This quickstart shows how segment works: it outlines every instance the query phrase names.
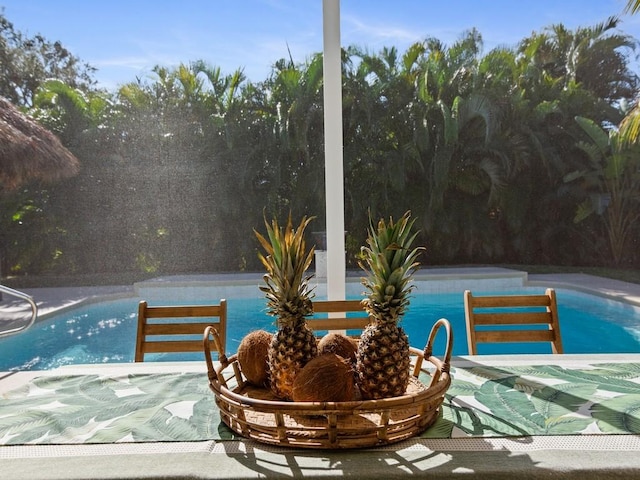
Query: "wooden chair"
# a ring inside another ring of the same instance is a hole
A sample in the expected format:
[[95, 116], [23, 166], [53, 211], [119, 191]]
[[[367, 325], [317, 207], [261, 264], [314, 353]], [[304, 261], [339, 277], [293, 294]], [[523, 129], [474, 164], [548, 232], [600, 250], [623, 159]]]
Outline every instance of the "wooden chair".
[[[218, 305], [158, 306], [148, 306], [146, 301], [140, 301], [138, 312], [138, 324], [135, 357], [136, 362], [144, 361], [144, 354], [149, 353], [163, 353], [194, 352], [203, 351], [202, 339], [205, 328], [209, 325], [214, 325], [218, 330], [221, 342], [221, 348], [225, 350], [227, 314], [227, 303], [224, 298]], [[169, 319], [190, 319], [193, 321], [166, 321]], [[213, 341], [211, 341], [211, 351], [218, 351]], [[165, 338], [172, 335], [173, 339]]]
[[464, 293], [464, 301], [469, 354], [473, 355], [477, 354], [477, 343], [520, 342], [551, 342], [552, 353], [563, 353], [558, 316], [556, 297], [554, 289], [548, 288], [544, 294], [534, 295], [529, 294], [521, 295], [475, 296], [468, 289]]
[[359, 333], [350, 335], [353, 337], [359, 337], [361, 331], [370, 323], [370, 319], [360, 300], [321, 300], [313, 302], [314, 316], [307, 319], [307, 323], [312, 330], [316, 331], [327, 331], [336, 330], [341, 331], [354, 330], [358, 330]]

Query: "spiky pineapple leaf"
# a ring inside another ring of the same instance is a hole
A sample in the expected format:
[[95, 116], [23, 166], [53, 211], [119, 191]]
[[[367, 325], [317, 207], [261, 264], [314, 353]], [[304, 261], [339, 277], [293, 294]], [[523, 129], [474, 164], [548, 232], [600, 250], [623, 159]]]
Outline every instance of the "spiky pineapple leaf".
[[367, 242], [362, 248], [363, 260], [359, 261], [360, 266], [368, 275], [361, 280], [368, 292], [367, 297], [363, 302], [366, 309], [372, 317], [381, 321], [397, 322], [404, 313], [406, 307], [409, 303], [409, 295], [413, 287], [410, 282], [413, 274], [418, 266], [417, 258], [424, 247], [410, 249], [418, 234], [411, 231], [416, 220], [411, 218], [408, 210], [396, 223], [391, 217], [388, 222], [381, 218], [375, 227], [371, 216]]
[[309, 287], [309, 282], [313, 275], [305, 275], [313, 260], [314, 254], [314, 246], [307, 251], [304, 237], [305, 229], [314, 217], [303, 217], [298, 227], [294, 228], [290, 213], [286, 226], [281, 227], [275, 217], [270, 223], [265, 217], [264, 221], [267, 233], [266, 237], [254, 229], [255, 234], [264, 251], [257, 254], [267, 272], [264, 276], [265, 285], [260, 287], [267, 300], [268, 313], [278, 318], [278, 320], [286, 323], [307, 316], [312, 313], [311, 299], [313, 295], [313, 289]]

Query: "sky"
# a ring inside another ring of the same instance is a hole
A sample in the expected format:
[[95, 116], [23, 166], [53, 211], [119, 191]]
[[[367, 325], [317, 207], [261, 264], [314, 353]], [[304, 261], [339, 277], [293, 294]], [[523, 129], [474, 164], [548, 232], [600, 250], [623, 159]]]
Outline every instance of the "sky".
[[[0, 0], [0, 9], [17, 30], [30, 36], [40, 34], [50, 41], [59, 41], [76, 56], [98, 69], [95, 76], [99, 86], [110, 90], [139, 78], [153, 77], [152, 68], [157, 65], [169, 68], [200, 59], [228, 74], [242, 68], [249, 81], [257, 82], [266, 79], [276, 61], [291, 56], [296, 63], [302, 63], [314, 53], [322, 51], [322, 0]], [[514, 46], [520, 40], [551, 25], [561, 23], [570, 29], [593, 26], [612, 16], [621, 16], [620, 32], [640, 39], [640, 14], [633, 16], [623, 14], [626, 0], [341, 0], [341, 43], [343, 47], [356, 45], [378, 53], [382, 48], [395, 46], [402, 54], [411, 44], [432, 36], [451, 46], [465, 31], [475, 27], [483, 37], [485, 53], [498, 46]]]

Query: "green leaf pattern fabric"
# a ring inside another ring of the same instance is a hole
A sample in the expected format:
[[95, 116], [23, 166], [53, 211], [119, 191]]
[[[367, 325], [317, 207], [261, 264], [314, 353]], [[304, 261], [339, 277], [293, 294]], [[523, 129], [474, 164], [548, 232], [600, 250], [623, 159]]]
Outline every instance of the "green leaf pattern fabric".
[[[43, 444], [233, 440], [239, 438], [221, 422], [206, 375], [201, 373], [164, 374], [57, 376], [42, 376], [0, 397], [0, 445]], [[447, 393], [438, 421], [421, 436], [428, 438], [603, 434], [640, 434], [640, 364], [622, 363], [601, 363], [568, 368], [554, 365], [495, 367], [481, 365], [452, 369], [453, 381]]]
[[208, 386], [206, 375], [189, 373], [177, 374], [112, 376], [62, 376], [40, 377], [21, 388], [5, 394], [0, 402], [0, 444], [41, 444], [194, 441], [212, 439], [233, 439], [233, 433], [225, 428], [219, 428], [221, 423], [213, 396]]
[[[450, 437], [479, 436], [486, 437], [509, 436], [604, 434], [640, 434], [640, 364], [622, 363], [602, 363], [571, 368], [549, 365], [512, 367], [492, 367], [482, 366], [452, 369], [453, 381], [447, 393], [437, 431], [441, 435], [445, 425], [450, 426]], [[436, 438], [429, 429], [422, 436]]]

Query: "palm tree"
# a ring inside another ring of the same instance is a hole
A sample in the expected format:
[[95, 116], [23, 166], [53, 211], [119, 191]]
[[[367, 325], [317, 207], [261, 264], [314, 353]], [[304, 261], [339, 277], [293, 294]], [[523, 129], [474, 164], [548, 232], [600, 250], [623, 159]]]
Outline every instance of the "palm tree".
[[640, 0], [628, 0], [628, 2], [625, 8], [625, 12], [628, 12], [634, 14], [640, 11]]
[[572, 172], [565, 177], [565, 182], [577, 184], [583, 198], [578, 207], [574, 221], [578, 223], [592, 216], [600, 218], [605, 230], [612, 259], [615, 266], [620, 266], [628, 253], [629, 242], [637, 228], [636, 224], [640, 217], [640, 158], [637, 147], [629, 149], [621, 133], [612, 128], [608, 132], [589, 119], [578, 117], [576, 120], [588, 136], [589, 141], [582, 141], [578, 143], [579, 148], [585, 153], [588, 163], [586, 168]]
[[[583, 239], [576, 240], [579, 231], [568, 219], [573, 216], [574, 206], [566, 192], [568, 186], [561, 180], [563, 176], [582, 167], [581, 155], [575, 145], [575, 136], [584, 134], [573, 119], [577, 115], [590, 117], [600, 124], [617, 124], [621, 118], [620, 111], [615, 105], [620, 99], [628, 100], [635, 90], [638, 79], [626, 68], [627, 57], [623, 54], [635, 45], [629, 37], [611, 34], [618, 19], [610, 19], [596, 26], [569, 31], [561, 25], [553, 25], [542, 33], [535, 33], [519, 43], [517, 70], [505, 124], [525, 141], [529, 147], [519, 177], [509, 182], [512, 197], [502, 196], [507, 201], [500, 206], [503, 215], [512, 219], [509, 223], [522, 225], [513, 230], [520, 232], [518, 243], [526, 249], [527, 255], [553, 262], [570, 262], [574, 260], [562, 252], [578, 255], [575, 248], [558, 248], [559, 245], [583, 245]], [[519, 220], [509, 215], [507, 209], [520, 212]]]
[[[201, 61], [171, 69], [155, 67], [153, 79], [126, 84], [117, 92], [118, 117], [123, 139], [118, 152], [124, 161], [120, 169], [128, 173], [118, 187], [128, 189], [128, 202], [123, 208], [133, 209], [130, 244], [138, 249], [134, 260], [142, 269], [157, 268], [187, 271], [237, 268], [234, 231], [222, 231], [214, 225], [227, 224], [227, 218], [237, 216], [235, 196], [227, 193], [239, 191], [236, 172], [248, 170], [242, 165], [234, 165], [234, 160], [243, 155], [231, 156], [235, 144], [248, 143], [236, 131], [238, 106], [242, 101], [241, 85], [244, 80], [241, 70], [225, 77], [219, 70]], [[190, 250], [191, 255], [175, 255], [186, 249]], [[194, 209], [194, 202], [203, 207]]]
[[542, 33], [535, 33], [521, 42], [518, 50], [535, 67], [561, 88], [567, 88], [572, 84], [579, 84], [597, 97], [610, 103], [622, 99], [629, 100], [634, 96], [638, 81], [637, 76], [628, 69], [627, 54], [636, 48], [636, 42], [631, 36], [613, 33], [619, 22], [618, 17], [610, 17], [607, 21], [588, 27], [579, 27], [574, 31], [569, 30], [562, 24], [554, 24]]
[[[620, 124], [619, 126], [622, 140], [626, 145], [637, 143], [640, 138], [640, 109], [637, 103], [631, 111], [630, 110]], [[629, 0], [624, 11], [635, 15], [640, 9], [640, 0]]]
[[427, 207], [423, 213], [424, 229], [429, 235], [429, 243], [448, 260], [467, 261], [472, 258], [494, 259], [503, 256], [503, 249], [495, 225], [491, 220], [491, 212], [498, 205], [518, 157], [509, 151], [512, 142], [506, 137], [507, 130], [503, 123], [505, 101], [513, 87], [513, 75], [507, 72], [514, 69], [514, 56], [505, 56], [503, 52], [496, 52], [490, 57], [501, 67], [496, 69], [497, 75], [489, 71], [491, 61], [482, 62], [482, 39], [476, 31], [471, 30], [449, 48], [433, 38], [426, 41], [427, 52], [421, 64], [418, 85], [418, 98], [424, 107], [424, 115], [421, 120], [426, 128], [417, 131], [427, 136], [419, 146], [425, 168], [422, 177], [423, 202]]
[[[93, 267], [97, 252], [106, 252], [95, 239], [100, 239], [108, 245], [106, 230], [98, 232], [101, 225], [112, 225], [108, 219], [116, 216], [118, 212], [109, 212], [106, 206], [112, 203], [108, 200], [118, 182], [106, 182], [103, 173], [115, 165], [108, 160], [107, 145], [114, 137], [109, 119], [113, 112], [113, 105], [108, 95], [102, 92], [85, 92], [55, 79], [44, 83], [34, 96], [33, 101], [32, 115], [58, 135], [80, 160], [80, 173], [66, 182], [47, 188], [31, 188], [30, 207], [20, 213], [24, 224], [31, 222], [41, 231], [46, 233], [36, 245], [32, 245], [28, 256], [31, 272], [37, 269], [72, 269], [79, 265]], [[120, 232], [112, 231], [113, 236], [118, 236]]]
[[636, 145], [640, 139], [640, 107], [637, 105], [630, 110], [620, 123], [619, 127], [620, 133], [620, 141], [626, 146]]
[[371, 210], [374, 215], [402, 214], [412, 203], [409, 187], [413, 173], [422, 171], [421, 158], [417, 147], [415, 133], [423, 116], [423, 106], [415, 101], [419, 59], [424, 51], [424, 45], [416, 42], [402, 55], [394, 48], [384, 48], [376, 54], [356, 47], [348, 48], [349, 60], [345, 67], [344, 94], [344, 110], [346, 190], [350, 207], [348, 215], [358, 231], [365, 232], [368, 224], [367, 211]]
[[276, 214], [289, 210], [303, 214], [323, 217], [323, 211], [318, 211], [318, 205], [324, 205], [324, 162], [323, 158], [322, 61], [322, 55], [316, 54], [308, 61], [301, 65], [282, 59], [276, 63], [272, 76], [266, 83], [270, 98], [265, 106], [270, 111], [268, 120], [271, 126], [271, 141], [265, 162], [264, 179], [269, 185], [271, 191], [270, 206]]
[[[34, 116], [54, 130], [66, 144], [73, 148], [85, 148], [87, 143], [91, 144], [96, 141], [95, 134], [104, 138], [113, 134], [113, 126], [108, 120], [116, 111], [113, 103], [107, 94], [100, 92], [92, 92], [88, 93], [57, 80], [49, 80], [43, 84], [34, 96], [34, 105], [31, 111]], [[92, 140], [88, 140], [87, 136], [92, 136]]]

